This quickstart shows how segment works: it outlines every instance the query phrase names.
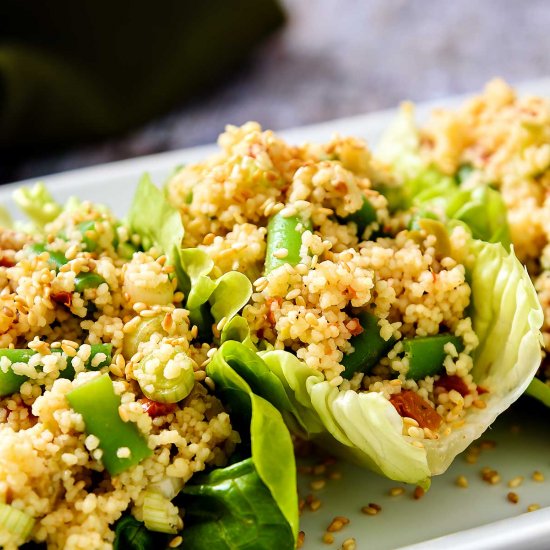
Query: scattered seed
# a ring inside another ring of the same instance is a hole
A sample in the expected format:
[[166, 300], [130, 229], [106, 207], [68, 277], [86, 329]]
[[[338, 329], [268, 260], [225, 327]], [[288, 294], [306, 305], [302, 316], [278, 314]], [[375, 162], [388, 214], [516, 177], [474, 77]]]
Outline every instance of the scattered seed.
[[356, 548], [356, 542], [354, 538], [349, 538], [345, 540], [344, 540], [342, 544], [342, 550], [355, 550]]
[[339, 471], [333, 471], [335, 472], [330, 472], [328, 476], [330, 480], [338, 480], [342, 479], [342, 473]]
[[413, 497], [415, 500], [419, 500], [420, 499], [424, 496], [425, 492], [423, 488], [419, 486], [416, 486], [413, 492]]
[[481, 470], [481, 476], [483, 480], [484, 481], [490, 484], [494, 485], [500, 482], [501, 481], [501, 477], [499, 473], [497, 471], [487, 467], [486, 467]]
[[545, 479], [544, 475], [539, 471], [534, 471], [532, 475], [532, 479], [537, 482], [543, 482]]
[[349, 519], [345, 517], [341, 516], [336, 516], [329, 525], [327, 529], [328, 533], [336, 532], [340, 531], [343, 527], [349, 523]]
[[310, 486], [312, 490], [320, 490], [324, 488], [326, 483], [327, 482], [323, 479], [317, 479], [319, 480], [315, 480], [310, 483]]
[[459, 487], [463, 488], [467, 488], [468, 486], [468, 479], [463, 475], [461, 475], [456, 478], [455, 484]]
[[516, 505], [519, 501], [519, 496], [514, 492], [509, 492], [507, 495], [507, 500], [512, 503]]
[[540, 505], [536, 503], [533, 503], [527, 507], [527, 512], [532, 512], [537, 510], [540, 509]]
[[523, 476], [516, 476], [508, 482], [508, 487], [511, 488], [516, 488], [520, 486], [523, 482], [524, 478]]
[[490, 450], [495, 448], [496, 446], [496, 442], [492, 440], [484, 440], [480, 442], [480, 449], [483, 450]]
[[314, 466], [312, 471], [314, 475], [320, 475], [325, 473], [326, 471], [326, 467], [324, 464], [320, 464], [315, 466]]
[[298, 534], [297, 541], [297, 548], [301, 548], [303, 545], [305, 537], [305, 535], [304, 531], [300, 531]]
[[309, 502], [309, 507], [311, 511], [317, 511], [320, 507], [322, 503], [320, 499], [314, 499], [310, 504]]
[[333, 544], [334, 542], [334, 536], [330, 533], [326, 532], [325, 534], [324, 532], [322, 539], [325, 544]]
[[398, 496], [402, 495], [405, 491], [406, 490], [402, 487], [392, 487], [389, 492], [390, 496]]

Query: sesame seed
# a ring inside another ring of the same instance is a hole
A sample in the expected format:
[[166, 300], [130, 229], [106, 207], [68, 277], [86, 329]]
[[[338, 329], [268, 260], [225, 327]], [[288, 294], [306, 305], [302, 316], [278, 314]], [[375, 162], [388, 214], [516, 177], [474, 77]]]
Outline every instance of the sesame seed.
[[527, 512], [532, 512], [537, 510], [540, 509], [540, 504], [534, 503], [527, 507]]
[[179, 546], [180, 546], [183, 541], [183, 537], [181, 536], [176, 536], [170, 541], [169, 546], [171, 548], [175, 548]]
[[323, 479], [317, 479], [319, 480], [315, 480], [310, 483], [310, 486], [312, 490], [320, 490], [324, 488], [326, 483], [327, 482]]
[[520, 486], [523, 482], [524, 478], [523, 476], [516, 476], [508, 482], [508, 487], [511, 488], [516, 488]]
[[356, 542], [354, 538], [349, 538], [345, 540], [344, 540], [342, 544], [342, 550], [355, 550], [356, 548]]
[[399, 496], [403, 494], [404, 494], [405, 490], [403, 487], [392, 487], [389, 492], [390, 496]]
[[309, 504], [309, 509], [314, 512], [315, 511], [316, 511], [321, 507], [322, 501], [319, 499], [313, 499]]
[[280, 248], [273, 252], [273, 255], [275, 258], [282, 259], [288, 256], [288, 249], [284, 248]]
[[545, 479], [544, 475], [539, 471], [534, 471], [532, 475], [532, 479], [537, 482], [543, 482]]
[[508, 492], [507, 496], [507, 500], [510, 502], [514, 504], [517, 504], [519, 501], [519, 496], [514, 492]]
[[319, 475], [324, 474], [326, 470], [326, 466], [324, 464], [320, 464], [315, 466], [314, 466], [312, 471], [314, 475]]
[[328, 533], [324, 533], [322, 539], [325, 544], [333, 544], [334, 542], [334, 536], [330, 533], [326, 532]]
[[459, 487], [463, 488], [467, 488], [468, 486], [468, 482], [467, 478], [463, 475], [461, 475], [456, 478], [455, 484]]
[[342, 516], [336, 516], [332, 521], [327, 528], [328, 533], [336, 532], [340, 531], [343, 527], [349, 523], [349, 519]]

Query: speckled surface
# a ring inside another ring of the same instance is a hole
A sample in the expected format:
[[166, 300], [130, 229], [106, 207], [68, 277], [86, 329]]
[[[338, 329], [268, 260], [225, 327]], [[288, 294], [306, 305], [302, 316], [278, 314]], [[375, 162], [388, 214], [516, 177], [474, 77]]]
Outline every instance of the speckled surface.
[[403, 99], [426, 100], [480, 89], [485, 81], [496, 75], [502, 76], [513, 83], [550, 75], [550, 2], [546, 0], [461, 0], [453, 3], [436, 0], [285, 0], [290, 19], [285, 28], [256, 51], [251, 60], [227, 82], [192, 102], [128, 134], [97, 143], [2, 160], [0, 168], [0, 181], [5, 182], [136, 156], [212, 142], [227, 123], [239, 124], [251, 119], [259, 120], [264, 126], [279, 129], [362, 113], [393, 106]]

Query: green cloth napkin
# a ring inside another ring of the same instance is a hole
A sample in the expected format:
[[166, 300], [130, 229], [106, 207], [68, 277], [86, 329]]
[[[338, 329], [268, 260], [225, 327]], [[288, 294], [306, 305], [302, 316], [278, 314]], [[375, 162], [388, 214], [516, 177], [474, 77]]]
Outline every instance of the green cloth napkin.
[[41, 145], [102, 136], [122, 131], [145, 121], [197, 93], [232, 70], [254, 45], [283, 22], [284, 16], [278, 0], [190, 0], [149, 2], [142, 0], [1, 0], [0, 5], [0, 149], [11, 149], [26, 145]]

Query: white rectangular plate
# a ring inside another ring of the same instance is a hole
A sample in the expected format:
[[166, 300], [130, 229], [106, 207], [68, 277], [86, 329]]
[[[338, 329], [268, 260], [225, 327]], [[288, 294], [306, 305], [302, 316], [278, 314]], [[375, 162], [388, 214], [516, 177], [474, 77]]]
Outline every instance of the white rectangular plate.
[[[302, 516], [301, 527], [306, 534], [304, 550], [317, 550], [340, 547], [343, 540], [354, 536], [358, 548], [411, 548], [498, 549], [524, 547], [532, 548], [550, 548], [550, 412], [542, 407], [531, 406], [525, 398], [523, 404], [527, 410], [516, 407], [498, 420], [494, 429], [488, 431], [482, 439], [496, 441], [496, 448], [482, 451], [477, 464], [469, 464], [459, 456], [447, 473], [434, 479], [430, 490], [420, 501], [412, 498], [412, 488], [405, 486], [405, 493], [391, 498], [388, 490], [399, 485], [352, 466], [340, 463], [329, 468], [342, 474], [340, 480], [328, 480], [324, 489], [312, 492], [309, 483], [320, 476], [300, 476], [299, 487], [302, 497], [313, 492], [322, 502], [320, 509], [314, 512], [306, 510]], [[200, 159], [214, 150], [213, 145], [145, 157], [63, 173], [42, 178], [58, 200], [64, 200], [71, 195], [106, 204], [120, 216], [124, 216], [140, 175], [147, 170], [159, 185], [166, 179], [175, 166]], [[386, 111], [280, 132], [284, 137], [295, 143], [306, 141], [326, 141], [334, 132], [363, 137], [373, 146], [391, 118], [394, 111]], [[334, 544], [328, 546], [322, 542], [322, 534], [336, 515], [347, 516], [351, 522], [340, 532], [335, 534]], [[518, 86], [522, 92], [550, 95], [550, 78]], [[524, 476], [525, 482], [514, 491], [519, 495], [519, 503], [513, 504], [507, 500], [507, 481], [517, 476]], [[3, 186], [0, 190], [0, 202], [14, 212], [11, 194], [16, 185], [35, 183], [27, 181]], [[486, 466], [497, 470], [503, 479], [493, 486], [481, 480], [480, 469]], [[363, 515], [360, 509], [371, 502], [379, 504], [383, 510], [376, 516]], [[460, 474], [469, 480], [469, 488], [459, 488], [454, 482]], [[531, 476], [535, 470], [541, 471], [549, 481], [535, 482]], [[422, 117], [435, 103], [419, 105], [418, 114]], [[542, 509], [526, 514], [528, 505], [537, 503]], [[437, 105], [452, 105], [462, 98], [450, 98]]]

